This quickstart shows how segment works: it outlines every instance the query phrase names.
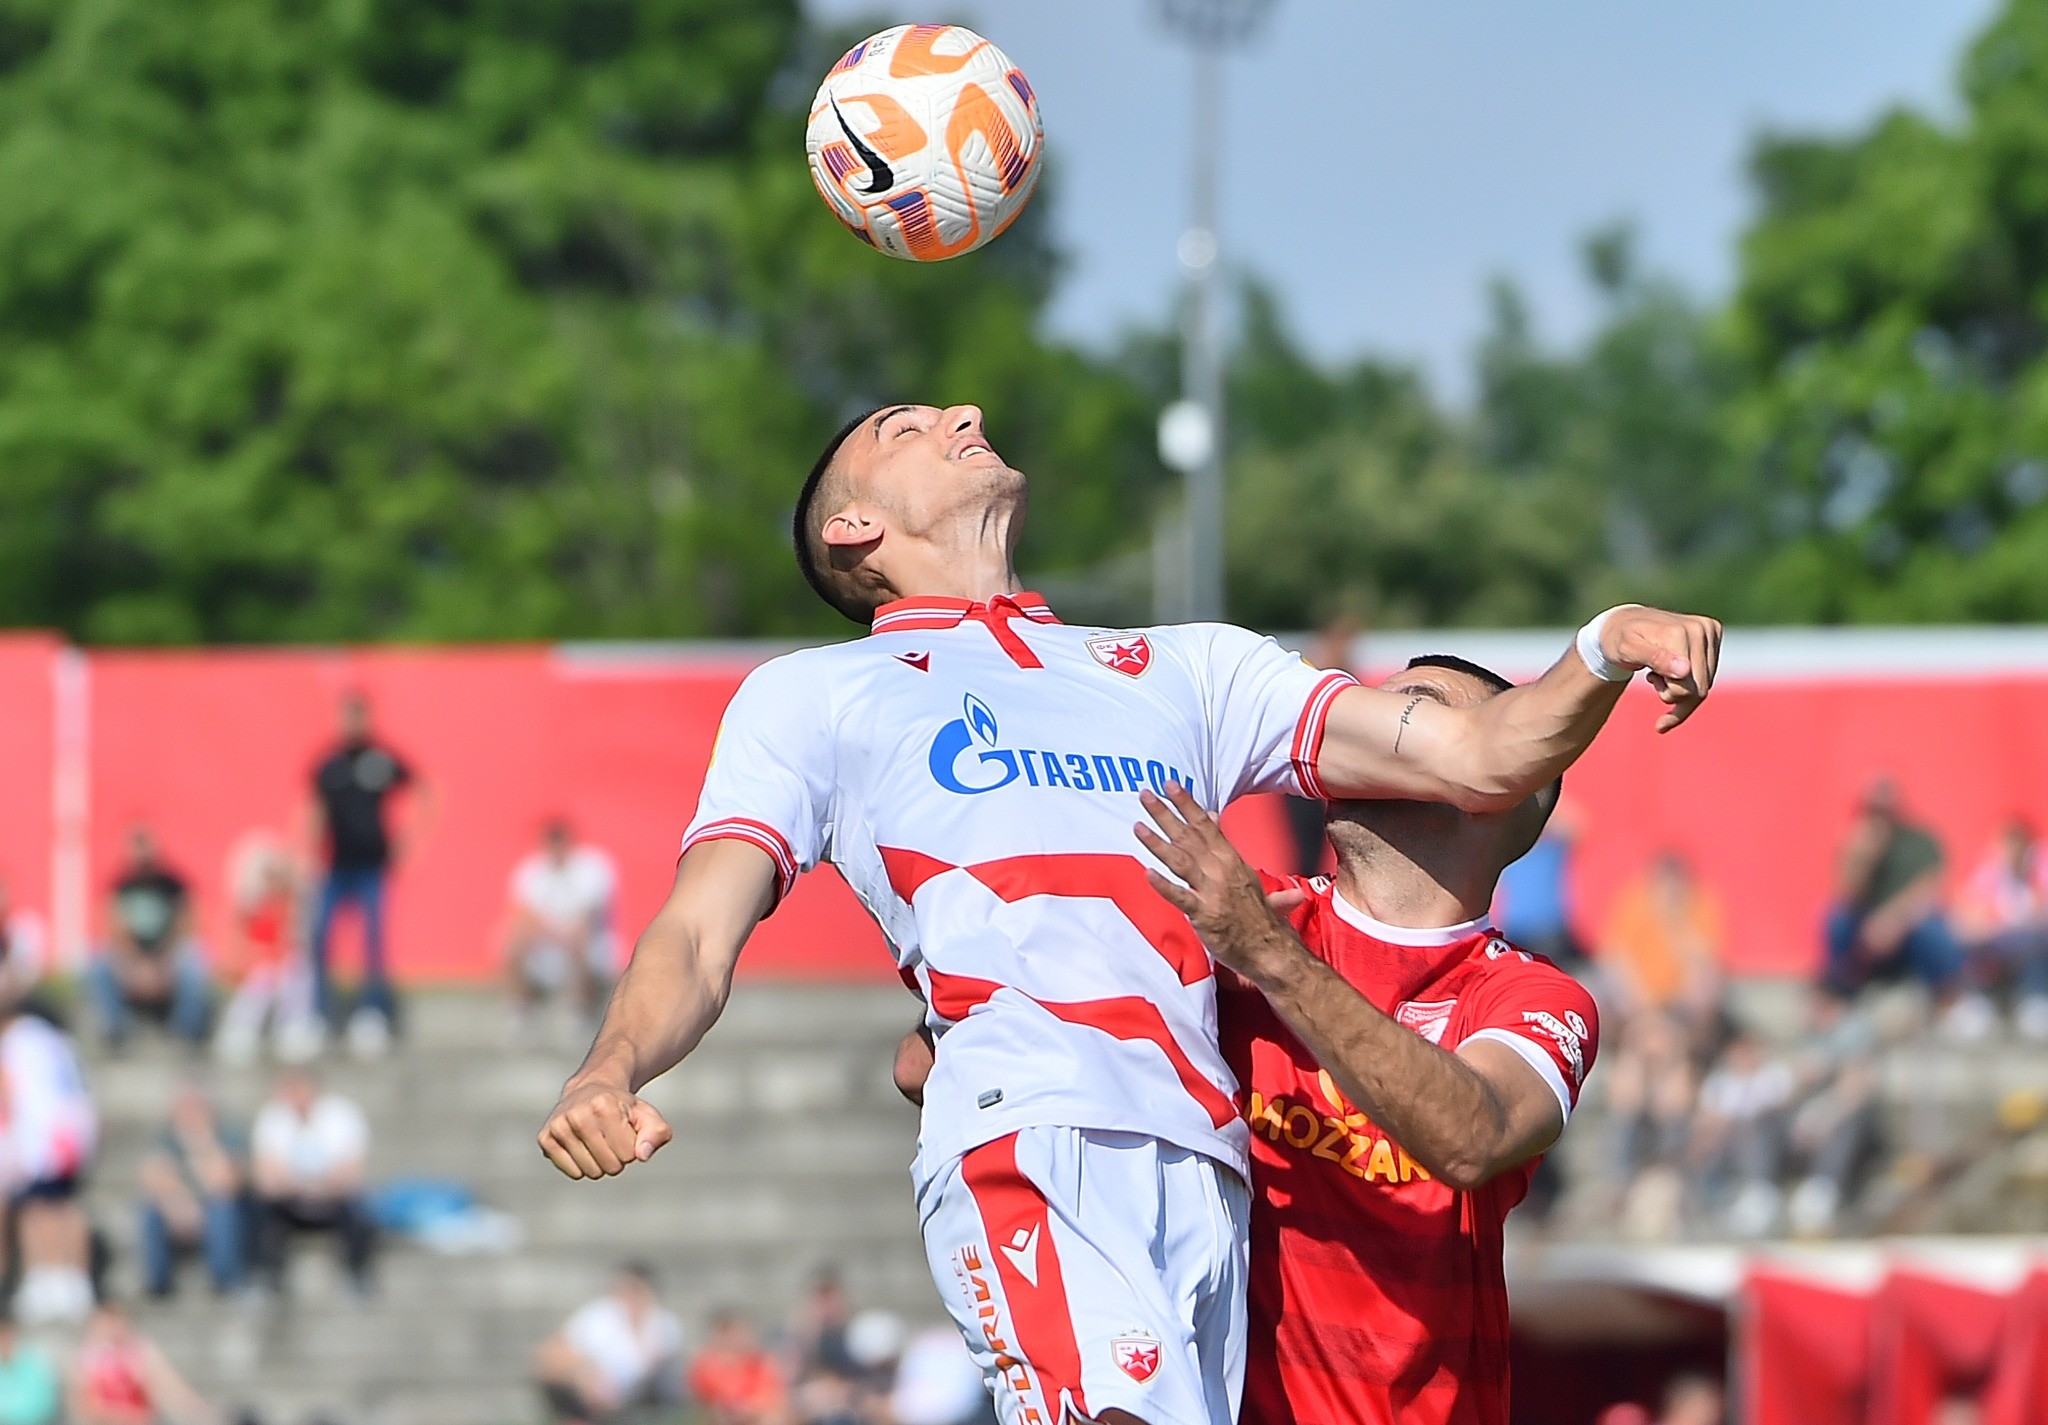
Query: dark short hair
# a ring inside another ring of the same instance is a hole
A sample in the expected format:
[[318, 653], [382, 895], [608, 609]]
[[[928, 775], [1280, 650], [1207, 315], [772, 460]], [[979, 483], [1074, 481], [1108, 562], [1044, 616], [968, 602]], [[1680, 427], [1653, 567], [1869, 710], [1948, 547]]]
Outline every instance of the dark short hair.
[[868, 622], [868, 611], [850, 602], [835, 588], [820, 564], [809, 529], [811, 512], [818, 491], [843, 445], [859, 427], [884, 407], [876, 406], [856, 415], [837, 430], [814, 462], [798, 494], [792, 520], [792, 539], [797, 563], [807, 583], [823, 601], [854, 622]]
[[[1429, 653], [1410, 658], [1403, 671], [1430, 668], [1437, 668], [1468, 676], [1488, 687], [1492, 695], [1505, 693], [1515, 686], [1511, 681], [1493, 670], [1457, 655], [1445, 653]], [[1561, 774], [1548, 788], [1537, 794], [1543, 800], [1539, 803], [1543, 819], [1539, 826], [1545, 825], [1561, 798], [1563, 779]]]

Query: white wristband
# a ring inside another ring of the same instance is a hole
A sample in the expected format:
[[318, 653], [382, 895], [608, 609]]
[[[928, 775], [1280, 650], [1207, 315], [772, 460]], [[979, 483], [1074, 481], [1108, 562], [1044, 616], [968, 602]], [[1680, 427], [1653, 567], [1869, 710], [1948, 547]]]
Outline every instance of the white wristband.
[[1632, 603], [1615, 607], [1601, 613], [1580, 629], [1575, 639], [1576, 649], [1592, 675], [1604, 681], [1620, 683], [1629, 681], [1638, 669], [1615, 662], [1606, 656], [1602, 647], [1601, 638], [1604, 627], [1612, 615], [1623, 609], [1638, 607]]

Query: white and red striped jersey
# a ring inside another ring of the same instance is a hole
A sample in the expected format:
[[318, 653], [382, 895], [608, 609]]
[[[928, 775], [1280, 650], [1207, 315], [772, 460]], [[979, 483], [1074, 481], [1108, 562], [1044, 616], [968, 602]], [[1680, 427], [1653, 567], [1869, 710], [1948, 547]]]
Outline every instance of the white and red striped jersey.
[[916, 1176], [920, 1185], [954, 1156], [1024, 1127], [1046, 1125], [1148, 1134], [1246, 1170], [1246, 1131], [1233, 1107], [1234, 1081], [1217, 1048], [1213, 965], [1185, 918], [1148, 887], [1134, 833], [1140, 789], [1178, 781], [1214, 812], [1249, 791], [1322, 794], [1314, 768], [1330, 704], [1351, 678], [1317, 670], [1270, 639], [1221, 624], [1118, 631], [1062, 625], [1036, 594], [975, 602], [930, 597], [895, 602], [877, 611], [869, 638], [785, 655], [755, 669], [729, 704], [685, 848], [716, 837], [748, 840], [775, 858], [782, 892], [800, 871], [830, 860], [877, 920], [905, 977], [923, 996], [938, 1045], [925, 1099]]

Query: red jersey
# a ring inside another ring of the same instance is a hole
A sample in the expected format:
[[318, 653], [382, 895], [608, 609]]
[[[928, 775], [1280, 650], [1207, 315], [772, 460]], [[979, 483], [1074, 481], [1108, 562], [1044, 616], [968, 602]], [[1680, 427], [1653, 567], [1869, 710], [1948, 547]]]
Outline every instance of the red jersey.
[[[1240, 1084], [1240, 1105], [1252, 1129], [1251, 1276], [1243, 1425], [1507, 1425], [1509, 1311], [1503, 1265], [1503, 1219], [1525, 1194], [1536, 1162], [1504, 1173], [1478, 1190], [1461, 1193], [1440, 1183], [1352, 1105], [1255, 988], [1233, 975], [1219, 980], [1221, 1043]], [[1484, 922], [1430, 931], [1401, 930], [1373, 920], [1335, 895], [1329, 878], [1267, 882], [1304, 888], [1309, 899], [1290, 916], [1308, 948], [1386, 1014], [1449, 1051], [1475, 1039], [1495, 1039], [1519, 1053], [1544, 1078], [1569, 1117], [1597, 1048], [1597, 1014], [1589, 992], [1548, 961], [1511, 946]]]

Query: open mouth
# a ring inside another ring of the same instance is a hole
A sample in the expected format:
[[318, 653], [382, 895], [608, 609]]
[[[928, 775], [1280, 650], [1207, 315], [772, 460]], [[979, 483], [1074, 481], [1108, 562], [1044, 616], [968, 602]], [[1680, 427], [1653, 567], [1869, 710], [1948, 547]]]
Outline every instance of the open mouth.
[[995, 453], [989, 445], [979, 440], [970, 440], [953, 452], [952, 457], [955, 461], [965, 460], [979, 456], [995, 457]]

